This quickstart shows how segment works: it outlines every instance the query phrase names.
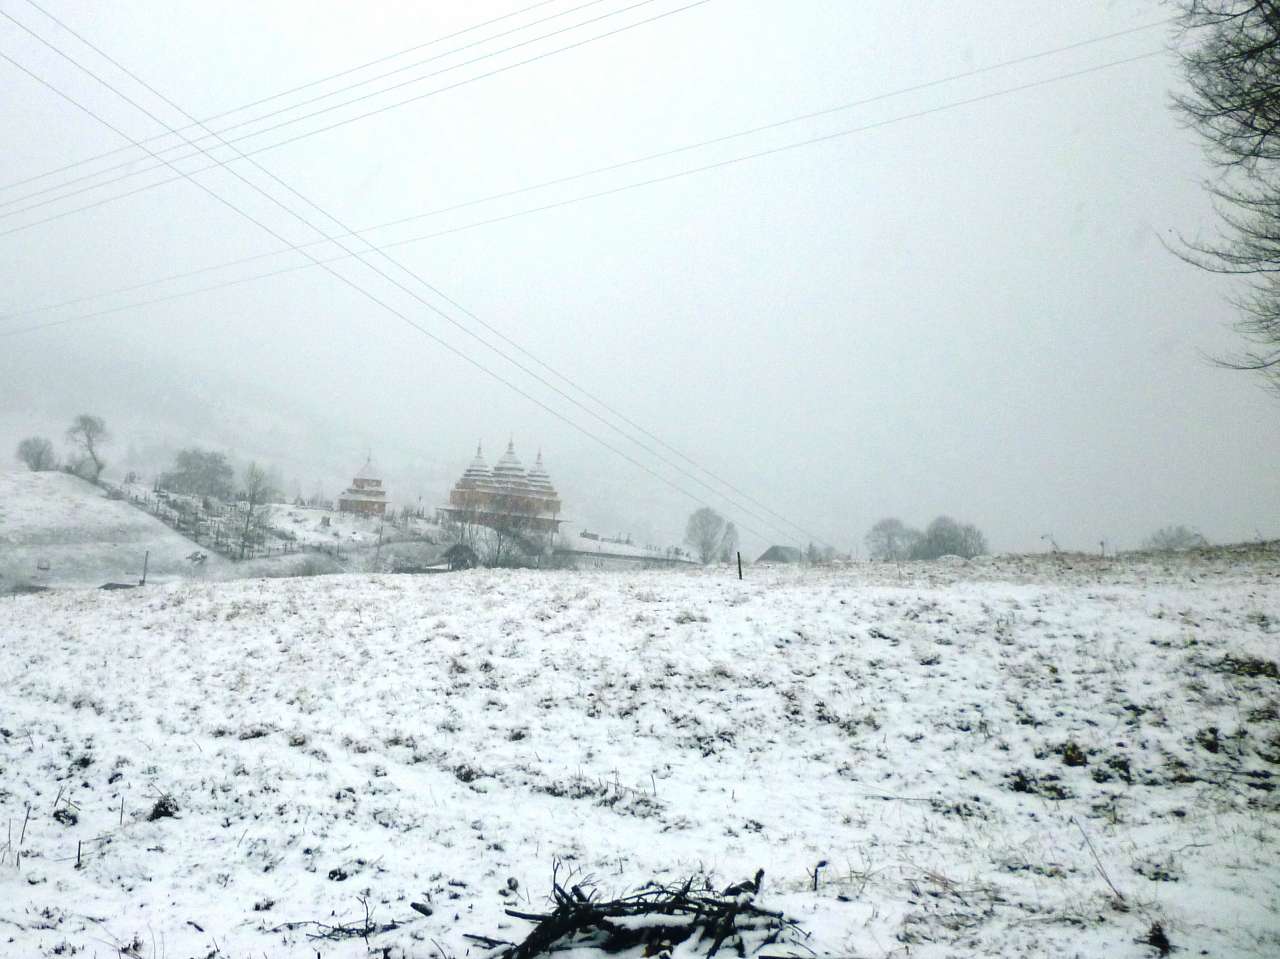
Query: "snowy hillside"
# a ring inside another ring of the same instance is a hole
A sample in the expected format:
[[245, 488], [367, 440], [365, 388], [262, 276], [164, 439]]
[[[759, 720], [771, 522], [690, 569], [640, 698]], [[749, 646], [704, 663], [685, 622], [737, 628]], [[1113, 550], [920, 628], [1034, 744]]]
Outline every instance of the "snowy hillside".
[[271, 525], [276, 531], [291, 537], [300, 545], [329, 547], [338, 546], [348, 550], [374, 546], [380, 541], [384, 543], [418, 540], [436, 541], [442, 535], [437, 524], [417, 519], [402, 520], [322, 509], [278, 504], [271, 508]]
[[1156, 923], [1183, 955], [1280, 955], [1280, 581], [1274, 556], [1156, 563], [1036, 560], [835, 570], [753, 569], [744, 583], [717, 571], [507, 572], [177, 584], [124, 593], [66, 592], [0, 601], [0, 819], [13, 823], [7, 846], [0, 832], [0, 951], [6, 955], [255, 956], [480, 956], [469, 934], [519, 940], [529, 927], [503, 908], [543, 909], [554, 859], [607, 894], [705, 872], [717, 886], [766, 870], [760, 901], [801, 921], [817, 954], [848, 956], [1153, 956]]
[[[144, 554], [149, 550], [148, 575], [158, 580], [192, 574], [192, 564], [185, 558], [199, 547], [157, 520], [121, 501], [107, 499], [102, 490], [76, 477], [58, 472], [5, 471], [0, 471], [0, 590], [4, 592], [16, 584], [96, 586], [108, 581], [137, 582], [142, 572]], [[211, 554], [205, 564], [206, 573], [222, 568], [223, 562]]]

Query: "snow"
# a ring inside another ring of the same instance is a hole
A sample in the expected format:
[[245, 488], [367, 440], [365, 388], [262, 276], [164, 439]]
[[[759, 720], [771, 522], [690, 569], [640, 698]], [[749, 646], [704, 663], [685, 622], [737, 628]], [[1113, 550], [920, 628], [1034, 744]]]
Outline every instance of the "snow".
[[563, 524], [556, 537], [555, 543], [558, 550], [570, 551], [584, 560], [588, 560], [592, 557], [582, 554], [590, 554], [605, 557], [622, 557], [663, 562], [688, 562], [687, 557], [677, 557], [660, 548], [621, 542], [613, 538], [602, 539], [597, 536], [586, 536], [583, 530]]
[[436, 524], [416, 519], [401, 522], [392, 517], [385, 518], [309, 507], [273, 505], [271, 509], [270, 526], [282, 533], [293, 537], [299, 545], [334, 546], [347, 547], [351, 545], [374, 546], [381, 539], [384, 544], [401, 540], [434, 539], [440, 537], [440, 529]]
[[[102, 490], [83, 480], [65, 473], [0, 470], [0, 596], [14, 585], [97, 586], [110, 581], [136, 583], [141, 578], [144, 556], [149, 552], [148, 579], [163, 580], [192, 574], [192, 564], [185, 558], [201, 548], [151, 516], [125, 502], [108, 499]], [[210, 554], [203, 567], [203, 574], [216, 574], [228, 563]]]
[[[544, 908], [554, 859], [611, 894], [705, 872], [719, 888], [766, 870], [758, 903], [800, 920], [818, 954], [849, 956], [1154, 956], [1140, 941], [1157, 920], [1184, 955], [1273, 956], [1280, 953], [1280, 792], [1280, 679], [1238, 663], [1280, 659], [1280, 577], [1276, 555], [1121, 561], [1006, 558], [951, 565], [752, 568], [741, 583], [730, 570], [474, 571], [444, 576], [337, 576], [287, 580], [177, 583], [118, 593], [67, 591], [0, 600], [0, 831], [0, 933], [0, 953], [17, 956], [85, 955], [220, 956], [479, 955], [468, 933], [518, 940], [530, 927], [502, 910]], [[310, 939], [321, 927], [364, 920], [363, 902], [394, 930], [334, 942]], [[177, 802], [176, 818], [147, 819], [160, 795]], [[1067, 765], [1071, 742], [1088, 765]]]

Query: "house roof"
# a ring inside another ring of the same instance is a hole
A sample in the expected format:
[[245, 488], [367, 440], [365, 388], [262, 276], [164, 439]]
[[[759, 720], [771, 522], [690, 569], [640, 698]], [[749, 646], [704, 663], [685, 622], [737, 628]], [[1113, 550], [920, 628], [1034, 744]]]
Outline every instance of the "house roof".
[[364, 464], [355, 474], [354, 479], [380, 479], [376, 466], [372, 463], [371, 455], [368, 455]]
[[340, 494], [338, 498], [340, 503], [345, 502], [386, 502], [386, 495], [384, 491], [378, 490], [357, 490], [351, 489]]
[[803, 554], [799, 548], [779, 545], [773, 545], [755, 561], [759, 563], [771, 562], [788, 563], [797, 563], [803, 561]]

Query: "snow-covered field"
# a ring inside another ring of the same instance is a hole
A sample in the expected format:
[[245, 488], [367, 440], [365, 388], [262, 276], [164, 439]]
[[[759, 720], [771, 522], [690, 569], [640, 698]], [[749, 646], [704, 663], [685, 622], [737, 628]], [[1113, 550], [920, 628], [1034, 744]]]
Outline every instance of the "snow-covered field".
[[[272, 527], [293, 535], [299, 544], [347, 547], [374, 544], [379, 538], [379, 519], [315, 508], [276, 505], [271, 510]], [[383, 530], [384, 541], [391, 539], [386, 534], [395, 530]]]
[[145, 555], [150, 552], [147, 568], [149, 579], [166, 579], [194, 574], [222, 575], [226, 562], [212, 554], [198, 571], [186, 557], [200, 548], [158, 520], [123, 501], [108, 499], [102, 490], [83, 480], [65, 473], [0, 470], [0, 596], [16, 585], [97, 586], [110, 581], [136, 583], [142, 576]]
[[[503, 907], [542, 908], [556, 859], [607, 894], [706, 872], [718, 886], [766, 869], [760, 901], [800, 919], [817, 954], [848, 956], [1154, 956], [1145, 940], [1158, 922], [1181, 955], [1280, 956], [1280, 561], [1262, 554], [1156, 563], [1009, 559], [951, 566], [750, 569], [741, 584], [726, 571], [507, 572], [172, 584], [123, 593], [62, 592], [0, 600], [0, 954], [7, 956], [468, 956], [483, 952], [465, 933], [518, 940], [528, 927]], [[364, 923], [367, 904], [376, 931], [365, 938], [313, 939], [332, 926]]]

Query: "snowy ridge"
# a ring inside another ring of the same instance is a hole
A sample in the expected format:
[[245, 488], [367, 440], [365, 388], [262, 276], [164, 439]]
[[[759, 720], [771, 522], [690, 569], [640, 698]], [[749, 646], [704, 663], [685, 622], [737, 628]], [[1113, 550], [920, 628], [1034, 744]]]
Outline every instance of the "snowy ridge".
[[[759, 902], [801, 920], [819, 954], [849, 956], [1154, 955], [1141, 940], [1158, 921], [1185, 955], [1275, 956], [1279, 951], [1280, 679], [1271, 674], [1280, 644], [1280, 583], [1273, 560], [1154, 564], [1010, 560], [955, 566], [753, 569], [743, 583], [716, 569], [596, 573], [489, 571], [431, 577], [363, 576], [173, 585], [125, 593], [69, 592], [0, 601], [0, 817], [26, 829], [0, 856], [0, 953], [33, 957], [140, 942], [140, 953], [175, 956], [368, 956], [468, 956], [468, 933], [518, 940], [528, 928], [503, 908], [542, 909], [554, 857], [619, 894], [651, 879], [675, 883], [702, 870], [727, 883], [767, 870]], [[363, 919], [361, 897], [391, 930], [338, 942], [309, 940], [309, 925]], [[177, 803], [177, 817], [148, 819], [160, 795]]]

